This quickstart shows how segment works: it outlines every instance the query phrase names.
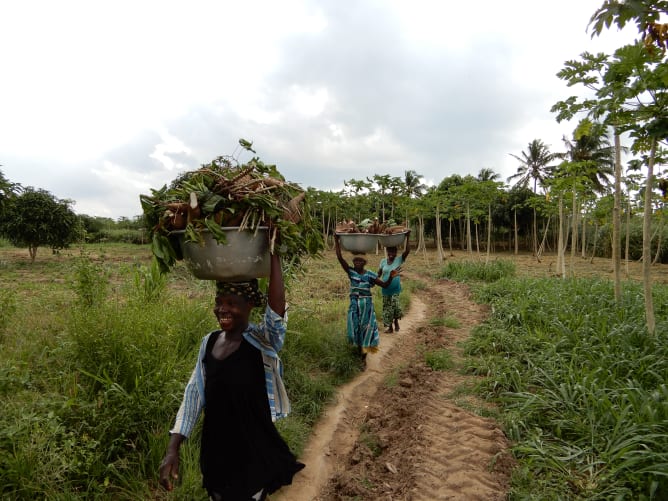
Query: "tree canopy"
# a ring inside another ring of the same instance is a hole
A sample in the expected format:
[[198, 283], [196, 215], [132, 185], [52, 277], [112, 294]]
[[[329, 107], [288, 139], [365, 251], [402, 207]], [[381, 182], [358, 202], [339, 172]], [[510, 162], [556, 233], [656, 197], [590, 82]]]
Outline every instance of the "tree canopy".
[[28, 187], [20, 194], [9, 199], [5, 209], [3, 221], [0, 227], [0, 233], [4, 236], [14, 245], [18, 247], [28, 247], [32, 262], [35, 260], [38, 246], [48, 246], [53, 249], [63, 249], [76, 240], [79, 233], [80, 223], [78, 216], [70, 209], [71, 202], [67, 200], [59, 200], [47, 191]]

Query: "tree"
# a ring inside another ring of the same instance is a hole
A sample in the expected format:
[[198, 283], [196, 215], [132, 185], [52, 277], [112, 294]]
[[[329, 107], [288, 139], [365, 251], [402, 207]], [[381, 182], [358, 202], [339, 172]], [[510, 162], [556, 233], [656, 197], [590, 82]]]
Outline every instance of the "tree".
[[422, 183], [423, 176], [419, 175], [413, 170], [408, 170], [404, 172], [404, 188], [405, 190], [404, 195], [409, 198], [417, 198], [421, 196], [427, 189], [426, 185]]
[[606, 0], [591, 18], [590, 23], [593, 28], [592, 38], [614, 24], [621, 29], [630, 21], [634, 21], [642, 38], [617, 50], [604, 75], [605, 95], [612, 95], [622, 112], [612, 114], [621, 130], [629, 131], [634, 139], [632, 150], [636, 153], [648, 153], [646, 160], [647, 173], [643, 221], [643, 278], [647, 328], [650, 334], [655, 334], [655, 325], [651, 273], [651, 242], [652, 192], [655, 162], [661, 157], [660, 142], [665, 142], [668, 135], [668, 93], [666, 89], [668, 70], [666, 47], [666, 39], [656, 33], [656, 29], [663, 31], [668, 25], [658, 23], [662, 15], [668, 12], [668, 2], [653, 0]]
[[558, 154], [561, 158], [566, 158], [572, 163], [577, 163], [583, 167], [581, 174], [587, 178], [594, 192], [602, 194], [609, 190], [610, 179], [614, 174], [615, 151], [608, 137], [608, 129], [606, 125], [585, 119], [579, 123], [573, 135], [573, 141], [564, 137], [563, 141], [567, 151], [563, 154]]
[[[538, 184], [542, 187], [547, 177], [552, 169], [550, 165], [557, 156], [555, 153], [551, 153], [548, 146], [538, 139], [535, 139], [528, 144], [527, 151], [521, 152], [521, 156], [509, 154], [521, 162], [516, 173], [506, 179], [509, 182], [514, 179], [518, 179], [516, 184], [522, 187], [527, 187], [532, 180], [533, 182], [533, 193], [537, 194]], [[533, 252], [537, 259], [539, 259], [538, 250], [536, 212], [534, 209], [533, 218]]]
[[489, 168], [482, 168], [478, 175], [478, 189], [480, 194], [479, 199], [487, 203], [487, 225], [487, 239], [485, 264], [489, 263], [489, 259], [492, 245], [492, 204], [498, 197], [499, 189], [502, 183], [495, 181], [501, 176]]
[[[610, 184], [609, 176], [614, 175], [615, 151], [608, 138], [608, 130], [604, 124], [592, 122], [588, 119], [584, 119], [578, 125], [573, 134], [573, 140], [563, 138], [567, 151], [558, 155], [567, 161], [568, 168], [561, 170], [572, 180], [572, 203], [571, 262], [578, 247], [578, 232], [580, 199], [592, 198], [596, 192], [600, 194], [607, 192]], [[584, 220], [582, 245], [584, 254]]]
[[1, 229], [3, 235], [7, 237], [12, 244], [18, 247], [28, 247], [31, 261], [34, 262], [38, 247], [46, 245], [55, 250], [67, 247], [71, 243], [75, 241], [80, 232], [80, 222], [78, 217], [70, 208], [71, 201], [57, 199], [47, 191], [28, 187], [19, 195], [11, 199], [6, 209], [4, 222]]
[[[596, 120], [603, 118], [606, 124], [613, 126], [616, 137], [625, 132], [629, 132], [633, 142], [631, 149], [634, 153], [644, 154], [647, 171], [643, 232], [643, 276], [647, 330], [653, 334], [655, 329], [650, 268], [651, 262], [651, 247], [652, 193], [654, 166], [662, 153], [658, 144], [668, 138], [668, 94], [666, 90], [668, 67], [666, 60], [666, 39], [661, 34], [668, 25], [658, 23], [662, 15], [668, 11], [668, 2], [647, 0], [606, 0], [590, 19], [589, 25], [592, 29], [592, 37], [600, 35], [603, 30], [615, 25], [620, 29], [630, 22], [635, 22], [641, 37], [633, 43], [617, 49], [612, 57], [602, 54], [582, 53], [582, 61], [568, 61], [559, 76], [571, 85], [580, 84], [595, 91], [595, 98], [581, 99], [573, 96], [556, 104], [551, 111], [558, 111], [558, 120], [571, 118], [575, 113], [583, 111]], [[619, 249], [620, 245], [619, 232], [621, 162], [618, 157], [615, 163], [615, 219], [613, 227], [613, 260], [615, 268], [615, 293], [617, 300], [621, 299], [619, 284], [620, 268]]]
[[21, 192], [22, 188], [19, 184], [10, 182], [4, 175], [0, 169], [0, 221], [5, 220], [3, 213], [9, 202], [11, 198], [15, 196]]

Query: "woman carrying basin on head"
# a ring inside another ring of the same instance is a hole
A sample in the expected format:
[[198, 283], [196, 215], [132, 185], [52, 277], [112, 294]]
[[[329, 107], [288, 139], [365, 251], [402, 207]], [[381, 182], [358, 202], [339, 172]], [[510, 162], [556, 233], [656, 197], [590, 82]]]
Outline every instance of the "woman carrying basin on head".
[[380, 280], [375, 272], [364, 269], [367, 261], [364, 257], [357, 255], [353, 258], [353, 266], [349, 265], [342, 255], [339, 236], [335, 234], [335, 248], [338, 261], [350, 280], [350, 302], [347, 317], [347, 336], [350, 343], [358, 348], [361, 355], [365, 357], [367, 353], [377, 351], [379, 343], [379, 332], [372, 298], [371, 289], [375, 284], [385, 288], [390, 284], [393, 278], [399, 275], [401, 270], [397, 268], [391, 271], [387, 281]]

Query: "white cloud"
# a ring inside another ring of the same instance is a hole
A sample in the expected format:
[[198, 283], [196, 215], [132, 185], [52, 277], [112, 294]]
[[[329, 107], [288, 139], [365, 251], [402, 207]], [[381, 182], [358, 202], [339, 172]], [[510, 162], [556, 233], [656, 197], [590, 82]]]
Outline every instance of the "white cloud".
[[291, 181], [325, 190], [342, 184], [342, 180], [384, 174], [399, 176], [411, 168], [435, 184], [451, 173], [473, 173], [487, 166], [507, 177], [517, 168], [509, 153], [519, 154], [532, 139], [539, 138], [556, 149], [575, 124], [557, 124], [548, 108], [574, 92], [555, 76], [565, 61], [585, 51], [609, 50], [636, 37], [633, 26], [621, 34], [612, 30], [593, 40], [585, 31], [590, 15], [601, 5], [601, 0], [565, 0], [557, 4], [531, 0], [463, 2], [428, 0], [368, 0], [359, 2], [288, 0], [281, 2], [250, 0], [245, 2], [125, 0], [105, 4], [80, 0], [0, 2], [0, 46], [13, 48], [0, 52], [3, 76], [0, 82], [0, 168], [10, 180], [51, 190], [56, 196], [77, 200], [77, 211], [131, 217], [139, 213], [138, 194], [171, 181], [177, 172], [196, 167], [218, 155], [232, 153], [240, 136], [254, 141], [259, 155], [285, 172]]

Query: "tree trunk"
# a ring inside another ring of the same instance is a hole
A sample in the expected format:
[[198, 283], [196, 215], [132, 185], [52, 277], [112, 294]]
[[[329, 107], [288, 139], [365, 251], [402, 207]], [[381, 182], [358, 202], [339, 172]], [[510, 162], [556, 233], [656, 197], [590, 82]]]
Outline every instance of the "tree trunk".
[[[539, 246], [537, 255], [539, 259], [540, 257], [544, 251], [547, 239], [550, 221], [552, 216], [548, 216], [543, 233], [543, 235], [540, 246]], [[540, 259], [537, 260], [540, 262]]]
[[586, 260], [586, 214], [582, 214], [581, 223], [581, 244], [580, 242], [581, 250], [581, 258]]
[[470, 214], [469, 205], [467, 201], [466, 216], [466, 244], [469, 254], [472, 254], [472, 242], [471, 227]]
[[657, 246], [655, 256], [652, 262], [654, 266], [658, 261], [661, 254], [662, 237], [663, 229], [663, 221], [660, 217], [660, 220], [659, 227], [657, 233], [658, 233], [657, 238]]
[[475, 232], [476, 252], [477, 256], [480, 257], [479, 240], [479, 225], [476, 223], [474, 224]]
[[653, 138], [647, 169], [647, 175], [644, 205], [643, 238], [643, 261], [642, 266], [644, 290], [644, 298], [647, 329], [650, 335], [654, 335], [655, 331], [655, 320], [653, 304], [652, 278], [651, 275], [651, 242], [652, 196], [653, 172], [657, 145], [657, 141]]
[[566, 278], [565, 258], [565, 249], [564, 226], [564, 218], [563, 195], [560, 195], [559, 200], [559, 218], [558, 241], [557, 245], [558, 249], [557, 254], [557, 272], [562, 274], [562, 278]]
[[595, 225], [595, 230], [593, 246], [592, 254], [590, 259], [590, 263], [593, 263], [597, 246], [598, 229], [598, 225]]
[[570, 264], [571, 274], [574, 274], [574, 257], [577, 250], [578, 241], [577, 220], [577, 213], [578, 215], [577, 206], [577, 192], [575, 186], [573, 188], [572, 215], [572, 227], [571, 231], [572, 235], [571, 245], [570, 260]]
[[416, 248], [416, 252], [422, 251], [426, 256], [426, 248], [424, 234], [424, 218], [421, 214], [417, 216], [418, 230], [418, 240]]
[[328, 248], [328, 226], [325, 222], [325, 214], [324, 209], [321, 214], [322, 228], [323, 226], [322, 232], [323, 240], [326, 248]]
[[625, 275], [628, 280], [629, 274], [629, 266], [630, 238], [630, 231], [631, 209], [631, 195], [629, 190], [628, 199], [626, 219], [626, 224], [625, 247]]
[[518, 239], [518, 233], [517, 214], [517, 210], [515, 207], [514, 212], [514, 241], [515, 239], [514, 246], [514, 254], [518, 256], [518, 246], [519, 248]]
[[533, 253], [536, 258], [539, 263], [540, 259], [538, 253], [538, 248], [537, 225], [537, 216], [535, 206], [533, 209], [533, 243]]
[[620, 237], [621, 221], [621, 143], [619, 134], [616, 130], [614, 136], [615, 158], [614, 187], [613, 220], [612, 237], [612, 255], [614, 283], [614, 295], [616, 303], [620, 306], [622, 297], [621, 280], [621, 241]]
[[485, 264], [489, 263], [491, 245], [492, 223], [492, 221], [491, 204], [488, 204], [488, 220], [487, 243], [487, 250]]
[[449, 249], [451, 258], [453, 256], [454, 256], [452, 245], [452, 232], [453, 224], [452, 219], [449, 219]]
[[439, 263], [442, 263], [444, 259], [442, 244], [441, 229], [441, 224], [440, 213], [438, 207], [437, 207], [435, 216], [435, 220], [436, 228], [435, 227], [437, 252]]

